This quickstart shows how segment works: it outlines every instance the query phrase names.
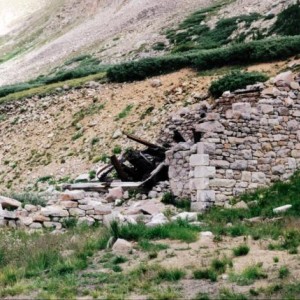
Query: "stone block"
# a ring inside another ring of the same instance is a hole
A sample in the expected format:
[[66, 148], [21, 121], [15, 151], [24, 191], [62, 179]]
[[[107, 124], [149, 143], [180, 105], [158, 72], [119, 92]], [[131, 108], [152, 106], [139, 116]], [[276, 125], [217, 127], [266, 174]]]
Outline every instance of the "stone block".
[[196, 212], [202, 213], [209, 209], [209, 208], [213, 206], [213, 203], [207, 202], [206, 203], [200, 202], [192, 202], [191, 205], [191, 211]]
[[208, 166], [209, 164], [209, 155], [207, 154], [195, 154], [190, 156], [190, 166]]
[[294, 158], [300, 158], [300, 150], [292, 150], [291, 152], [291, 156]]
[[272, 105], [263, 104], [259, 104], [257, 107], [258, 112], [262, 113], [263, 114], [271, 114], [273, 113], [274, 109]]
[[211, 202], [215, 202], [215, 191], [211, 190], [200, 190], [202, 191], [197, 191], [197, 202], [204, 202], [202, 203]]
[[41, 208], [41, 215], [46, 217], [50, 216], [55, 217], [67, 217], [69, 216], [69, 212], [62, 207], [61, 206], [57, 206], [53, 205], [54, 206], [49, 206]]
[[195, 179], [191, 179], [190, 182], [190, 190], [205, 190], [209, 189], [209, 179], [207, 178], [199, 178]]
[[221, 187], [228, 187], [226, 188], [234, 187], [236, 183], [236, 180], [232, 179], [222, 179], [216, 178], [211, 180], [210, 181], [210, 187], [215, 187], [213, 188], [218, 187], [216, 188]]
[[81, 209], [77, 208], [73, 208], [69, 209], [70, 216], [82, 217], [85, 216], [85, 211]]
[[78, 202], [72, 201], [61, 201], [60, 205], [65, 208], [76, 208], [78, 206]]
[[197, 144], [197, 153], [200, 154], [214, 154], [216, 149], [216, 147], [214, 143], [200, 142], [198, 143]]
[[223, 169], [228, 169], [230, 165], [230, 163], [228, 161], [224, 160], [210, 160], [210, 166], [212, 166]]
[[215, 176], [216, 172], [216, 168], [211, 166], [196, 166], [194, 172], [194, 177], [197, 178], [213, 178]]
[[231, 164], [230, 167], [231, 169], [236, 170], [246, 170], [248, 166], [248, 162], [245, 160], [237, 160]]
[[251, 110], [251, 104], [247, 102], [237, 102], [232, 104], [232, 108], [233, 112], [238, 112], [242, 114], [246, 113], [246, 114], [250, 112]]
[[61, 202], [62, 201], [75, 201], [84, 199], [85, 195], [85, 192], [80, 190], [76, 190], [72, 191], [66, 191], [60, 195]]
[[242, 174], [242, 178], [241, 180], [245, 182], [251, 182], [252, 178], [252, 176], [251, 172], [245, 171], [243, 171]]
[[265, 173], [261, 172], [253, 172], [252, 175], [252, 182], [255, 183], [262, 184], [266, 184], [266, 177]]
[[209, 121], [199, 124], [195, 125], [195, 128], [196, 132], [213, 132], [220, 133], [224, 132], [225, 128], [224, 127], [220, 122], [216, 121]]

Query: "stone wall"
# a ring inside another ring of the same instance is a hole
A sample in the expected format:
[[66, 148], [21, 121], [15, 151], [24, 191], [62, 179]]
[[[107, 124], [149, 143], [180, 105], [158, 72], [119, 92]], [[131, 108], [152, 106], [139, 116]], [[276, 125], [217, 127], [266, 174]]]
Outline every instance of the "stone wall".
[[[205, 103], [207, 112], [204, 119], [200, 116], [203, 112], [203, 106], [197, 105], [190, 109], [186, 108], [171, 119], [162, 134], [170, 141], [172, 130], [176, 127], [188, 141], [187, 143], [193, 151], [187, 150], [184, 155], [185, 162], [189, 159], [189, 165], [184, 164], [184, 171], [180, 172], [180, 162], [178, 151], [172, 149], [173, 157], [167, 157], [170, 164], [170, 182], [181, 182], [176, 185], [170, 184], [177, 196], [190, 196], [192, 200], [192, 209], [200, 211], [214, 204], [223, 206], [231, 198], [247, 191], [266, 186], [277, 180], [287, 180], [300, 166], [300, 76], [287, 72], [279, 75], [265, 85], [261, 84], [250, 86], [245, 90], [241, 90], [234, 93], [226, 92], [216, 103], [214, 108]], [[193, 145], [191, 134], [193, 129], [202, 135], [201, 141]], [[178, 144], [173, 149], [181, 148]], [[185, 189], [189, 184], [189, 190]], [[189, 173], [189, 177], [185, 176]]]

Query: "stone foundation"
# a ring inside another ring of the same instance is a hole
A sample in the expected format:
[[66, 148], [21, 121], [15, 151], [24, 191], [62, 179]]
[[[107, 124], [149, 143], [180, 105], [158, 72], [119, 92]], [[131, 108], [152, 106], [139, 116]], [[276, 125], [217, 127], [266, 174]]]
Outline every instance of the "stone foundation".
[[[295, 76], [290, 71], [277, 76], [274, 80], [274, 85], [269, 82], [266, 86], [262, 85], [250, 86], [245, 90], [241, 90], [234, 93], [226, 92], [217, 102], [213, 108], [206, 103], [200, 105], [196, 105], [189, 109], [185, 108], [170, 120], [167, 127], [163, 132], [163, 136], [170, 142], [174, 125], [188, 141], [174, 146], [168, 154], [169, 172], [171, 187], [176, 195], [180, 197], [190, 196], [192, 203], [192, 210], [202, 211], [214, 204], [222, 206], [233, 197], [260, 187], [265, 187], [278, 180], [287, 180], [300, 166], [300, 75]], [[202, 136], [199, 143], [194, 144], [192, 140], [192, 133], [193, 129]], [[201, 117], [206, 105], [205, 119]]]

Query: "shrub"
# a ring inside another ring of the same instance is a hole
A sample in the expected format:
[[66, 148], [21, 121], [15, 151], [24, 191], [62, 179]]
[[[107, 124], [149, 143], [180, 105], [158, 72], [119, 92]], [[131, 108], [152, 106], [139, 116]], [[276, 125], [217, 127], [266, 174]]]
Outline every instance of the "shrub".
[[233, 249], [233, 252], [235, 256], [244, 256], [248, 254], [250, 250], [250, 248], [246, 245], [239, 245], [239, 246]]
[[281, 35], [289, 35], [291, 36], [300, 34], [300, 29], [299, 25], [300, 17], [300, 5], [299, 1], [295, 4], [290, 6], [286, 9], [278, 14], [277, 19], [274, 25], [270, 31]]
[[245, 43], [210, 50], [204, 50], [185, 53], [181, 55], [170, 55], [162, 57], [148, 58], [126, 63], [119, 64], [109, 68], [107, 72], [107, 76], [110, 81], [118, 82], [122, 82], [138, 80], [142, 80], [148, 77], [164, 74], [179, 70], [183, 68], [190, 67], [203, 71], [218, 67], [229, 65], [239, 65], [260, 62], [267, 62], [290, 57], [299, 53], [300, 43], [300, 36], [289, 37], [271, 38]]
[[257, 72], [246, 72], [234, 71], [212, 83], [209, 89], [210, 93], [216, 98], [221, 96], [225, 91], [234, 91], [241, 88], [245, 88], [248, 85], [254, 84], [258, 82], [264, 82], [269, 78], [265, 75]]
[[282, 266], [279, 270], [279, 278], [282, 279], [287, 277], [290, 273], [289, 268], [288, 270], [287, 266]]

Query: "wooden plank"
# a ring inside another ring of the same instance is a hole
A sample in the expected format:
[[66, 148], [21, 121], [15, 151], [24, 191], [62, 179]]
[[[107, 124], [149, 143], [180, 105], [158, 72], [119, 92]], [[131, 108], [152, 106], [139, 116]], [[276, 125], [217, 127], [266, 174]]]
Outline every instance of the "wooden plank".
[[162, 150], [166, 150], [167, 149], [161, 146], [156, 145], [142, 139], [130, 134], [126, 133], [124, 133], [127, 137], [128, 138], [136, 142], [144, 145], [150, 148], [157, 148]]
[[106, 192], [107, 190], [107, 184], [101, 183], [78, 183], [74, 184], [66, 184], [62, 186], [63, 190], [82, 190], [89, 191]]
[[119, 182], [115, 181], [111, 183], [110, 187], [114, 188], [115, 187], [121, 187], [126, 189], [127, 188], [136, 188], [140, 187], [143, 183], [144, 182]]

